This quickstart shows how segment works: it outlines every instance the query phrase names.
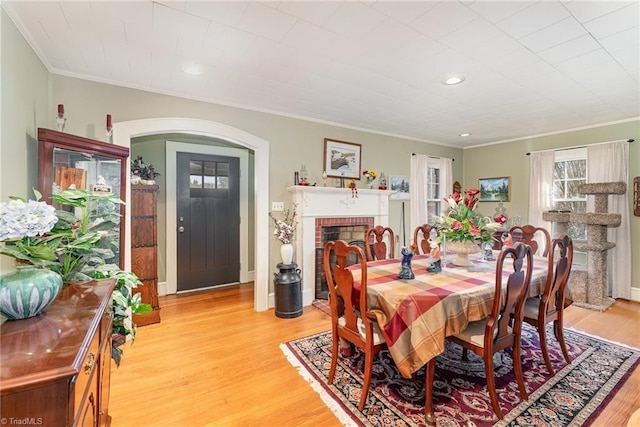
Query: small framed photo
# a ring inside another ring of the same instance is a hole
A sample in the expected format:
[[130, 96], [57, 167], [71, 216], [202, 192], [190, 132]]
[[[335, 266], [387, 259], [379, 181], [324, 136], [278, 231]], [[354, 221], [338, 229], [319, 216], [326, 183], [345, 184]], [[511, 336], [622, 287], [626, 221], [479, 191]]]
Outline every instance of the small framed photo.
[[324, 138], [324, 164], [323, 169], [326, 173], [328, 177], [360, 179], [361, 151], [361, 144], [342, 141]]
[[394, 192], [394, 193], [390, 195], [390, 199], [403, 200], [410, 198], [409, 187], [409, 176], [398, 176], [390, 175], [390, 190]]
[[480, 189], [479, 201], [498, 202], [510, 202], [510, 177], [498, 177], [496, 178], [483, 178], [479, 179], [479, 191]]

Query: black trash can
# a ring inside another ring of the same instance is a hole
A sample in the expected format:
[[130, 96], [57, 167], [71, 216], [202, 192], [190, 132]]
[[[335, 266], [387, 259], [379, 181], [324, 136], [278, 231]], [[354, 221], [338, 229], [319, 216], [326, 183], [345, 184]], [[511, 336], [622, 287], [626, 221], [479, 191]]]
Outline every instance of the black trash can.
[[294, 318], [299, 316], [303, 313], [302, 306], [302, 298], [300, 270], [296, 263], [287, 264], [279, 263], [277, 266], [280, 272], [274, 274], [275, 304], [275, 315], [280, 318]]

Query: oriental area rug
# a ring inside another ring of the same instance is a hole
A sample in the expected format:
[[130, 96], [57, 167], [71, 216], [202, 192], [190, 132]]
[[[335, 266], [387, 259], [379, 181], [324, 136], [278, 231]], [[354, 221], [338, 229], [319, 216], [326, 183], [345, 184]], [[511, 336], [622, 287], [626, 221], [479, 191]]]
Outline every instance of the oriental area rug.
[[[610, 342], [565, 328], [565, 339], [572, 363], [567, 365], [554, 338], [549, 339], [549, 353], [556, 375], [552, 376], [547, 372], [539, 347], [537, 330], [525, 324], [523, 328], [522, 355], [524, 377], [529, 397], [526, 402], [521, 399], [512, 369], [513, 362], [510, 350], [497, 353], [493, 358], [497, 392], [504, 417], [501, 421], [494, 415], [486, 386], [483, 360], [470, 351], [468, 361], [461, 360], [462, 350], [456, 344], [447, 343], [445, 352], [437, 357], [434, 391], [434, 410], [438, 426], [456, 427], [507, 426], [589, 426], [639, 364], [640, 350]], [[327, 381], [331, 359], [331, 331], [281, 344], [284, 354], [345, 426], [424, 426], [424, 412], [425, 375], [424, 368], [414, 374], [413, 380], [401, 377], [387, 350], [382, 352], [374, 359], [372, 381], [366, 405], [361, 413], [357, 408], [361, 392], [364, 357], [358, 349], [351, 358], [339, 357], [334, 383], [328, 386]], [[548, 336], [553, 338], [553, 332], [548, 328]]]

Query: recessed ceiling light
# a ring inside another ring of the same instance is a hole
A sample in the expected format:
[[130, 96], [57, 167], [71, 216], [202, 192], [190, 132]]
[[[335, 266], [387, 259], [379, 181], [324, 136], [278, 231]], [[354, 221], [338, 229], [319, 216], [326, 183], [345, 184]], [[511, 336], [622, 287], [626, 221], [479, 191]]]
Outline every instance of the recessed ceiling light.
[[198, 65], [194, 63], [190, 63], [182, 67], [183, 72], [184, 72], [189, 75], [194, 76], [199, 76], [203, 73], [201, 69]]
[[470, 133], [462, 133], [458, 135], [462, 137], [470, 136], [472, 134]]
[[456, 85], [461, 83], [466, 79], [462, 76], [452, 76], [442, 81], [442, 84], [447, 85]]

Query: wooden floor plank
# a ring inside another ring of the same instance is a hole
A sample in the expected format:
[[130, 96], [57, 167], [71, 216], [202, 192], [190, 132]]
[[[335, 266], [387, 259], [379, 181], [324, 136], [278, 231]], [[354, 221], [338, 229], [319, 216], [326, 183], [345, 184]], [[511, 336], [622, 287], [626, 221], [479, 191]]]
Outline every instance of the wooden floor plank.
[[[237, 286], [160, 298], [162, 323], [139, 327], [137, 338], [133, 345], [126, 344], [120, 368], [113, 367], [109, 412], [114, 427], [144, 426], [299, 426], [319, 427], [340, 425], [318, 395], [288, 362], [279, 347], [281, 343], [330, 329], [329, 317], [314, 307], [305, 307], [301, 317], [284, 320], [275, 316], [273, 309], [258, 313], [253, 310], [253, 282]], [[565, 326], [638, 348], [640, 344], [640, 304], [621, 300], [604, 313], [572, 306], [566, 310]], [[630, 416], [640, 405], [640, 373], [636, 372], [599, 417], [594, 426], [625, 426]]]

